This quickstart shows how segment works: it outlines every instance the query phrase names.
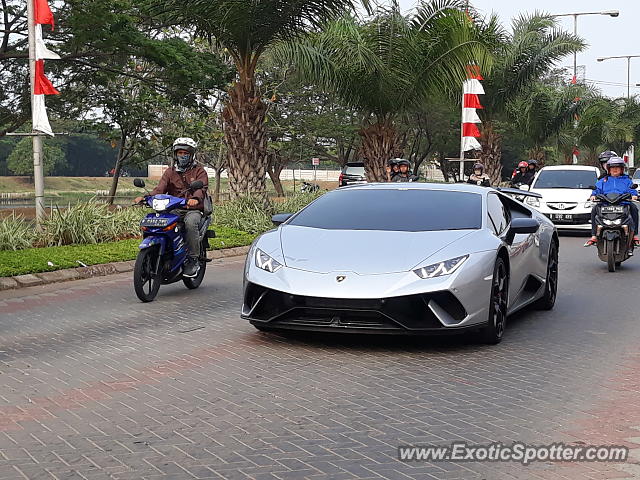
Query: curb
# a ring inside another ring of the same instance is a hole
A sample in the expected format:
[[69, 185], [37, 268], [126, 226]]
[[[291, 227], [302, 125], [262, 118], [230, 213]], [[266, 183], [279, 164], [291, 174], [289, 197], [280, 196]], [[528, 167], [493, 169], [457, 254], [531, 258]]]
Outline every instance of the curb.
[[[23, 288], [88, 278], [130, 272], [134, 269], [135, 260], [119, 262], [104, 264], [100, 264], [84, 267], [65, 269], [55, 271], [32, 274], [27, 274], [11, 277], [0, 277], [0, 291], [6, 290]], [[245, 246], [209, 251], [207, 256], [211, 259], [219, 259], [246, 255], [251, 247]]]

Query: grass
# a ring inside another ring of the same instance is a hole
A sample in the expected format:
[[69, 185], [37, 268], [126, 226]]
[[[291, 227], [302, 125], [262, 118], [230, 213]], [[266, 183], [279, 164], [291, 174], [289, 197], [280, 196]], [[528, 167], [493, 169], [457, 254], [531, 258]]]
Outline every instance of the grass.
[[[32, 248], [16, 251], [0, 251], [0, 277], [13, 276], [31, 273], [38, 273], [82, 266], [79, 262], [83, 262], [86, 266], [106, 263], [131, 260], [136, 258], [140, 238], [88, 245], [72, 245], [56, 247]], [[215, 229], [217, 237], [210, 240], [210, 245], [214, 250], [250, 245], [256, 236], [248, 233], [225, 227], [216, 227]], [[49, 265], [49, 261], [54, 265]]]

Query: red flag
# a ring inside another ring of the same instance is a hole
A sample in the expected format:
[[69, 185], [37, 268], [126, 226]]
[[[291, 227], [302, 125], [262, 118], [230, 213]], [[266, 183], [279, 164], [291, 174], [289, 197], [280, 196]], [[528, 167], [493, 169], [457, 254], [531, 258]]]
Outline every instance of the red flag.
[[36, 61], [35, 77], [34, 94], [37, 95], [55, 95], [60, 93], [52, 84], [47, 78], [44, 73], [44, 59]]
[[466, 108], [471, 108], [482, 109], [483, 107], [480, 102], [478, 95], [474, 94], [464, 94], [464, 98], [463, 107]]
[[576, 75], [573, 75], [570, 83], [575, 85], [576, 83], [577, 85], [577, 79]]
[[48, 3], [47, 0], [33, 0], [34, 10], [34, 18], [36, 24], [50, 24], [53, 30], [55, 24], [53, 15]]
[[480, 72], [480, 67], [477, 65], [468, 65], [466, 67], [465, 66], [467, 74], [467, 78], [472, 79], [483, 80], [483, 78]]
[[462, 136], [465, 137], [476, 137], [476, 138], [481, 136], [481, 134], [476, 124], [472, 123], [463, 123], [463, 132]]

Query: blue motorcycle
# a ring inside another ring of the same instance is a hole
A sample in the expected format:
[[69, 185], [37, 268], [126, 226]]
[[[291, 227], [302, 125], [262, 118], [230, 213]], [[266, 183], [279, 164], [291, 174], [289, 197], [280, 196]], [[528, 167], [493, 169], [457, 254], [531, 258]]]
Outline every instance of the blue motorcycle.
[[[185, 199], [163, 194], [152, 196], [146, 195], [143, 202], [156, 212], [147, 215], [141, 220], [140, 225], [143, 235], [134, 269], [134, 286], [136, 294], [141, 301], [150, 302], [154, 300], [161, 285], [171, 284], [182, 280], [186, 287], [190, 289], [197, 289], [202, 282], [206, 271], [207, 258], [206, 251], [210, 248], [208, 238], [215, 238], [215, 231], [207, 229], [211, 222], [211, 215], [204, 214], [199, 226], [200, 238], [199, 272], [194, 278], [183, 277], [183, 267], [187, 254], [187, 248], [183, 235], [184, 227], [178, 215], [174, 214], [172, 210], [185, 207], [186, 203]], [[192, 190], [200, 189], [204, 184], [200, 181], [195, 181], [188, 187]], [[144, 181], [140, 179], [134, 179], [134, 186], [141, 188], [145, 187]]]

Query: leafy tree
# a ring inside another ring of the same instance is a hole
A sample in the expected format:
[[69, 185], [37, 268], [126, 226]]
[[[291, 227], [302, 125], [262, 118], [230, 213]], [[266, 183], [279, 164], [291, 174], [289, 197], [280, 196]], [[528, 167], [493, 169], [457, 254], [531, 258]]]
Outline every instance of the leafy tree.
[[482, 98], [484, 109], [480, 111], [483, 121], [480, 141], [482, 145], [481, 160], [485, 165], [493, 183], [497, 184], [501, 180], [502, 168], [501, 160], [502, 135], [497, 128], [497, 122], [508, 114], [509, 105], [521, 96], [527, 101], [532, 101], [527, 96], [535, 83], [549, 73], [557, 61], [574, 52], [582, 50], [586, 45], [581, 38], [557, 29], [557, 20], [553, 17], [538, 13], [530, 15], [521, 15], [513, 20], [512, 32], [505, 36], [496, 36], [493, 47], [496, 57], [496, 61], [491, 73], [485, 76], [484, 86], [486, 94]]
[[361, 141], [359, 154], [365, 160], [369, 181], [381, 181], [386, 177], [385, 168], [388, 158], [401, 156], [404, 149], [404, 135], [398, 131], [396, 121], [401, 114], [419, 105], [434, 94], [450, 93], [460, 87], [465, 77], [465, 67], [471, 62], [477, 62], [488, 69], [491, 60], [475, 25], [463, 10], [464, 2], [456, 0], [433, 0], [419, 5], [411, 18], [401, 15], [397, 4], [377, 10], [374, 16], [364, 23], [356, 18], [345, 16], [328, 24], [323, 31], [282, 48], [281, 55], [292, 60], [303, 77], [337, 94], [347, 105], [360, 111], [366, 117], [359, 131]]
[[355, 0], [255, 0], [251, 1], [231, 0], [166, 0], [164, 9], [175, 23], [191, 27], [195, 26], [200, 35], [212, 38], [215, 43], [225, 49], [235, 67], [237, 75], [225, 98], [223, 113], [225, 138], [231, 193], [236, 196], [251, 193], [257, 194], [267, 201], [265, 180], [267, 161], [267, 138], [265, 128], [266, 106], [257, 88], [256, 81], [256, 70], [263, 55], [275, 43], [291, 40], [312, 29], [317, 28], [334, 15], [356, 6]]
[[[7, 168], [16, 175], [21, 175], [33, 177], [33, 164], [32, 141], [31, 137], [25, 137], [18, 142], [7, 159]], [[51, 174], [54, 170], [65, 166], [65, 153], [59, 141], [45, 141], [43, 144], [43, 167], [45, 175]]]

